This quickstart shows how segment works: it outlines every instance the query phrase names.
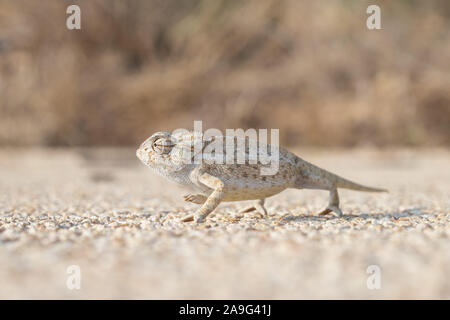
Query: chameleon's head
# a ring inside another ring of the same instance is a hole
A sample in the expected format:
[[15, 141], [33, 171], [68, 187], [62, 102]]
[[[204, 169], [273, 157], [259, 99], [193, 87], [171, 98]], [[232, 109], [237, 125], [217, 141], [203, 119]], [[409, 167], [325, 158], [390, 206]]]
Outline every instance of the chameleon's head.
[[167, 132], [157, 132], [144, 141], [141, 145], [136, 152], [136, 156], [146, 165], [150, 167], [163, 166], [170, 163], [170, 153], [176, 144], [172, 138], [171, 133]]
[[[147, 166], [151, 168], [161, 175], [177, 182], [184, 183], [186, 177], [185, 170], [191, 170], [195, 165], [192, 160], [194, 147], [193, 142], [193, 133], [186, 130], [180, 130], [172, 133], [166, 132], [158, 132], [154, 134], [146, 140], [142, 144], [136, 152], [137, 157]], [[198, 139], [199, 143], [201, 143], [202, 139]]]

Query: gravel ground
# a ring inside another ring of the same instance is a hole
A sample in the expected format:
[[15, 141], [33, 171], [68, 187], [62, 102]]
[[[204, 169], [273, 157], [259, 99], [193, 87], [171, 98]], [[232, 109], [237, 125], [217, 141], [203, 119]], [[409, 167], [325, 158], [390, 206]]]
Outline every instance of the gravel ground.
[[[223, 203], [205, 224], [179, 223], [178, 219], [197, 207], [182, 201], [183, 189], [159, 177], [139, 163], [131, 149], [72, 150], [3, 149], [0, 153], [0, 298], [59, 298], [68, 299], [91, 298], [247, 299], [358, 298], [450, 298], [450, 212], [449, 208], [450, 174], [450, 153], [445, 150], [397, 151], [349, 150], [331, 151], [309, 150], [296, 152], [305, 159], [358, 182], [390, 189], [389, 194], [370, 194], [344, 190], [340, 192], [344, 218], [313, 216], [327, 204], [327, 192], [288, 190], [267, 200], [269, 217], [261, 220], [254, 214], [237, 214], [238, 210], [249, 203]], [[81, 271], [81, 289], [70, 290], [66, 284], [68, 277], [67, 268], [72, 265], [79, 266]], [[380, 268], [381, 288], [370, 290], [367, 286], [367, 268], [373, 264]]]

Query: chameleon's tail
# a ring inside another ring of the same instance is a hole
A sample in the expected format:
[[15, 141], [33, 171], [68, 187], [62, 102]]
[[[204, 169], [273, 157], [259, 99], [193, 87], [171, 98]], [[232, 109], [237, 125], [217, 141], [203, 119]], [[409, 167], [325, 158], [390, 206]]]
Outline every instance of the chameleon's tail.
[[388, 190], [387, 189], [377, 188], [370, 187], [359, 184], [343, 178], [339, 176], [335, 175], [336, 179], [336, 184], [337, 188], [351, 189], [352, 190], [368, 192], [388, 192]]
[[299, 185], [302, 189], [303, 187], [308, 186], [311, 188], [315, 188], [329, 190], [340, 188], [349, 189], [358, 191], [371, 192], [388, 192], [388, 190], [380, 188], [375, 188], [362, 185], [351, 181], [341, 177], [331, 172], [314, 165], [304, 160], [297, 157], [295, 161], [300, 163], [298, 165], [299, 173], [301, 177]]

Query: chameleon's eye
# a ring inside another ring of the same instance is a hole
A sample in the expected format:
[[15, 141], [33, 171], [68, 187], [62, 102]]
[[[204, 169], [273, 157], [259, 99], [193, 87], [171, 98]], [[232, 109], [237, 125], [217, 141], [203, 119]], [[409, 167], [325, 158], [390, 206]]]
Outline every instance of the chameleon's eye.
[[171, 151], [174, 146], [173, 142], [169, 139], [165, 138], [160, 138], [154, 142], [152, 146], [153, 150], [159, 154], [167, 154]]

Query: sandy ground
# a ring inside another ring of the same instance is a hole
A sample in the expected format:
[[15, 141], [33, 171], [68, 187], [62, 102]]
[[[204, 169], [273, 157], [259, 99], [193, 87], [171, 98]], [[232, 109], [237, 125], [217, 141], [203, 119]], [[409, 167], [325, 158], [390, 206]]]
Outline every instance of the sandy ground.
[[[75, 150], [2, 150], [0, 155], [0, 298], [59, 298], [68, 299], [91, 298], [175, 298], [254, 298], [258, 299], [345, 298], [450, 298], [450, 152], [443, 150], [400, 151], [347, 150], [331, 151], [296, 150], [305, 159], [361, 183], [390, 188], [390, 194], [370, 194], [344, 190], [340, 192], [342, 208], [348, 216], [342, 218], [313, 216], [327, 204], [327, 194], [322, 191], [288, 190], [267, 200], [270, 217], [261, 220], [254, 214], [239, 214], [238, 210], [249, 203], [223, 203], [204, 225], [177, 222], [179, 218], [197, 207], [182, 201], [183, 190], [159, 177], [139, 163], [131, 149]], [[81, 273], [81, 288], [72, 290], [67, 287], [68, 269], [72, 265], [79, 266]], [[367, 268], [373, 265], [380, 270], [380, 289], [367, 288]]]

